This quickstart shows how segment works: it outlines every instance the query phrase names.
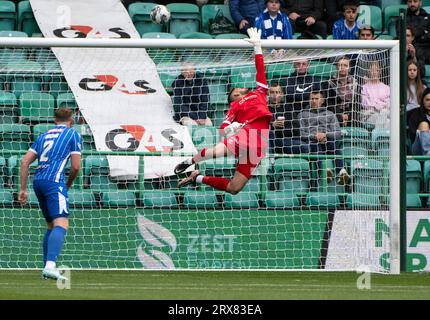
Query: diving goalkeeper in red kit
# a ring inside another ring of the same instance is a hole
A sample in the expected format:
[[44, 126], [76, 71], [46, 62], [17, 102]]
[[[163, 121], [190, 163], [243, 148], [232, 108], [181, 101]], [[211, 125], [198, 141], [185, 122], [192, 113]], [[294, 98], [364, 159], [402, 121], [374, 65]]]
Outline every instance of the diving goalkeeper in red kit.
[[198, 170], [192, 172], [189, 176], [178, 183], [179, 188], [192, 184], [206, 184], [216, 189], [225, 191], [232, 194], [236, 194], [242, 190], [252, 176], [254, 171], [264, 157], [268, 148], [269, 126], [273, 114], [269, 111], [266, 99], [268, 88], [264, 67], [264, 60], [260, 40], [260, 35], [255, 28], [248, 28], [249, 39], [244, 39], [254, 45], [256, 72], [256, 90], [252, 91], [242, 88], [234, 88], [229, 95], [230, 108], [220, 128], [221, 135], [227, 137], [214, 147], [202, 149], [192, 158], [178, 164], [174, 170], [175, 174], [183, 173], [186, 169], [192, 165], [206, 160], [229, 155], [234, 155], [238, 160], [236, 170], [232, 179], [220, 177], [202, 176]]

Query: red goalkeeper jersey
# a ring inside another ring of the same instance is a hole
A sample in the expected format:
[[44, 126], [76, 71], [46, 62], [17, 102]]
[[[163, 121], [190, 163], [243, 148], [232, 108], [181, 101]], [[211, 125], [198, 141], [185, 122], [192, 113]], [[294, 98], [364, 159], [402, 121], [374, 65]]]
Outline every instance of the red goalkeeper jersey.
[[[246, 124], [245, 128], [262, 129], [269, 129], [269, 124], [272, 119], [272, 113], [268, 110], [267, 99], [268, 86], [264, 66], [264, 59], [262, 54], [257, 54], [255, 57], [257, 87], [255, 91], [251, 91], [241, 99], [230, 104], [230, 108], [223, 123], [221, 124], [220, 128], [222, 135], [224, 132], [224, 128], [233, 122], [237, 122]], [[263, 120], [267, 120], [267, 128], [264, 125], [266, 121]]]

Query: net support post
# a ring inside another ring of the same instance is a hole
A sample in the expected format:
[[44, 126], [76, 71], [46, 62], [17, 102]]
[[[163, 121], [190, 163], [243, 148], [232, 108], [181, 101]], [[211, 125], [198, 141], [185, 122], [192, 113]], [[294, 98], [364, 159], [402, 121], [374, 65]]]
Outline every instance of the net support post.
[[144, 192], [145, 181], [144, 174], [144, 156], [142, 155], [139, 156], [138, 169], [138, 176], [139, 194], [139, 200], [140, 198], [143, 202]]

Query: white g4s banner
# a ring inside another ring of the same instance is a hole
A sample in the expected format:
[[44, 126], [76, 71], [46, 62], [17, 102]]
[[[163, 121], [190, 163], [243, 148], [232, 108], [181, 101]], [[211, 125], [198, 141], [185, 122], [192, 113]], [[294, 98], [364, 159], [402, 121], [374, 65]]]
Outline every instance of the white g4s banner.
[[[52, 48], [60, 64], [66, 79], [75, 96], [77, 103], [93, 134], [98, 151], [195, 152], [188, 130], [174, 122], [172, 117], [173, 113], [172, 103], [160, 80], [154, 63], [143, 48], [130, 49], [124, 48], [113, 49], [95, 48]], [[140, 38], [125, 8], [119, 0], [30, 0], [35, 17], [44, 36], [58, 38]], [[181, 159], [177, 157], [145, 157], [145, 178], [153, 178], [173, 174], [173, 168]], [[138, 157], [109, 157], [111, 177], [136, 177], [138, 172]]]

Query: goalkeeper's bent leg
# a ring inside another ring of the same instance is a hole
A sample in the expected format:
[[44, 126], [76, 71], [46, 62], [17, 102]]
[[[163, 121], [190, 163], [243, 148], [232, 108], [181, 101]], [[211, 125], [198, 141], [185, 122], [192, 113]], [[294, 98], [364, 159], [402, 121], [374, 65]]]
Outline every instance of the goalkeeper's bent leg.
[[218, 143], [215, 147], [211, 148], [205, 148], [200, 151], [192, 158], [192, 162], [193, 164], [201, 162], [207, 160], [219, 157], [223, 157], [227, 155], [227, 148], [225, 144], [223, 143]]
[[222, 190], [234, 195], [240, 192], [248, 182], [248, 178], [247, 178], [240, 172], [236, 171], [232, 180], [225, 178], [221, 177], [217, 177], [205, 176], [200, 175], [196, 177], [196, 184], [205, 184], [210, 186], [218, 190]]

